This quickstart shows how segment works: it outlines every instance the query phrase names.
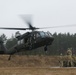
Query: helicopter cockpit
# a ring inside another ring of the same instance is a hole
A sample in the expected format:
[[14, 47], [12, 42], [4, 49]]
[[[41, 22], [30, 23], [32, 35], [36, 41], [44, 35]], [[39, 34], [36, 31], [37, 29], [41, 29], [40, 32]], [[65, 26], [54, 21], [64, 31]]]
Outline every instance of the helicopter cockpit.
[[47, 32], [40, 31], [36, 31], [32, 33], [31, 36], [32, 39], [44, 38], [48, 38], [52, 37], [51, 33], [49, 31]]
[[40, 31], [39, 33], [42, 39], [43, 38], [48, 37], [52, 37], [51, 33], [49, 31], [47, 32]]

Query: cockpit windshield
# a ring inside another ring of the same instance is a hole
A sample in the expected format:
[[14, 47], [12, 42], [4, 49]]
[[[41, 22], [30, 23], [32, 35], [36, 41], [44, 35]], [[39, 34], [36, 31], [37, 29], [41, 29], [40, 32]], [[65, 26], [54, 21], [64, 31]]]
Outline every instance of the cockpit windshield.
[[52, 37], [51, 33], [49, 32], [45, 32], [41, 31], [40, 34], [42, 38], [47, 37]]
[[52, 37], [52, 34], [48, 31], [49, 32], [45, 32], [47, 33], [49, 37]]
[[40, 34], [42, 38], [45, 37], [45, 33], [44, 32], [40, 32]]

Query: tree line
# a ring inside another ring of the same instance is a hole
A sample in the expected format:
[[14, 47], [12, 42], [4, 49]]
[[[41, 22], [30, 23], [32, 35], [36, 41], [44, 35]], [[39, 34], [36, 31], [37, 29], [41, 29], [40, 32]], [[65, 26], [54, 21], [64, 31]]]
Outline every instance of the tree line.
[[[64, 33], [65, 34], [59, 33], [57, 35], [56, 31], [55, 33], [51, 35], [54, 37], [54, 41], [53, 41], [52, 45], [48, 46], [47, 56], [48, 55], [59, 55], [60, 53], [65, 54], [68, 48], [72, 48], [73, 53], [75, 54], [76, 52], [76, 34]], [[10, 36], [12, 37], [8, 39], [7, 38], [5, 34], [2, 34], [0, 37], [0, 39], [4, 41], [4, 43], [8, 49], [9, 49], [16, 44], [17, 44], [17, 40], [14, 35]], [[22, 53], [29, 54], [41, 54], [39, 55], [44, 54], [45, 54], [44, 47], [43, 47], [30, 51], [26, 51]]]
[[63, 53], [61, 54], [66, 54], [66, 52], [68, 48], [72, 48], [73, 53], [75, 54], [76, 52], [76, 34], [64, 33], [65, 34], [59, 33], [60, 34], [55, 33], [53, 34], [54, 40], [52, 44], [53, 45], [51, 45], [49, 50], [51, 54], [58, 54]]

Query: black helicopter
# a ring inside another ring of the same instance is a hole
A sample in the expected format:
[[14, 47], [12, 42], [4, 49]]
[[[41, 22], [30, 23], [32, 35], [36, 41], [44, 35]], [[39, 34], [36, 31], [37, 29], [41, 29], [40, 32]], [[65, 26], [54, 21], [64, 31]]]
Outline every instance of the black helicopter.
[[12, 28], [4, 27], [0, 27], [0, 29], [13, 30], [31, 30], [31, 32], [27, 32], [21, 35], [19, 32], [16, 32], [17, 44], [13, 46], [15, 47], [12, 47], [12, 48], [8, 50], [4, 45], [2, 40], [0, 40], [0, 49], [2, 49], [0, 53], [1, 54], [9, 54], [10, 55], [9, 59], [10, 61], [11, 55], [13, 55], [15, 53], [20, 52], [25, 50], [29, 50], [29, 51], [40, 47], [44, 46], [44, 51], [47, 51], [47, 47], [52, 44], [52, 43], [54, 40], [54, 39], [50, 32], [38, 31], [36, 30], [39, 29], [52, 28], [66, 27], [75, 26], [76, 26], [76, 25], [69, 25], [59, 26], [47, 27], [39, 28], [33, 27], [30, 21], [25, 22], [27, 23], [29, 27], [27, 28]]
[[33, 27], [31, 23], [29, 22], [27, 22], [27, 23], [29, 27], [27, 28], [12, 28], [4, 27], [0, 27], [0, 29], [14, 30], [31, 30], [31, 32], [27, 32], [21, 35], [19, 32], [16, 32], [17, 44], [9, 50], [5, 47], [2, 40], [0, 40], [0, 48], [2, 49], [0, 53], [1, 54], [9, 54], [10, 55], [9, 60], [10, 60], [11, 55], [13, 55], [15, 53], [19, 52], [23, 50], [31, 50], [44, 46], [44, 51], [47, 51], [47, 46], [52, 44], [52, 43], [54, 39], [50, 32], [38, 31], [36, 30], [38, 29], [42, 29], [40, 28]]

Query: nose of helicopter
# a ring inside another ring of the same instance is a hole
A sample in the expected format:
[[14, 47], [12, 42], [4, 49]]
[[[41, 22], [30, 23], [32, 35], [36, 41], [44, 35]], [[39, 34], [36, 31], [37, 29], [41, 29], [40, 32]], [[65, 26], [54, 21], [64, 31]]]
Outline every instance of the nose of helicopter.
[[45, 40], [45, 42], [47, 45], [51, 45], [54, 39], [53, 37], [46, 37]]
[[53, 37], [43, 37], [45, 38], [41, 38], [41, 43], [40, 44], [44, 46], [45, 45], [51, 45], [54, 39]]

